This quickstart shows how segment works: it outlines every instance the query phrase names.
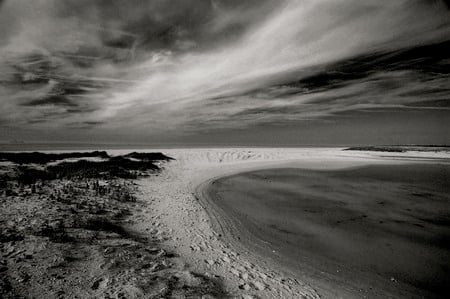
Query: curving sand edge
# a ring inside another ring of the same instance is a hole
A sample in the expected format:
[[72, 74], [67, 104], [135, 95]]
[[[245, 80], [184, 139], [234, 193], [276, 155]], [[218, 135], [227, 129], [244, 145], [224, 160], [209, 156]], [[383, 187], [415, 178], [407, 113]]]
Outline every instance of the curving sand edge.
[[[176, 161], [169, 163], [162, 174], [149, 180], [141, 180], [141, 186], [143, 191], [142, 199], [148, 201], [150, 210], [144, 217], [158, 227], [159, 232], [166, 240], [166, 245], [180, 255], [187, 263], [190, 270], [216, 277], [222, 281], [226, 290], [233, 296], [240, 298], [252, 298], [249, 296], [257, 296], [261, 298], [318, 298], [326, 295], [321, 291], [320, 293], [301, 281], [284, 272], [274, 268], [269, 261], [263, 261], [238, 244], [230, 242], [231, 238], [225, 238], [217, 231], [219, 215], [214, 215], [206, 200], [198, 200], [199, 193], [201, 198], [202, 186], [219, 177], [243, 171], [265, 168], [286, 166], [313, 169], [331, 169], [352, 167], [380, 163], [407, 163], [422, 158], [418, 153], [405, 153], [384, 157], [382, 153], [358, 152], [342, 152], [340, 148], [266, 149], [180, 149], [163, 150], [168, 155], [174, 157]], [[435, 154], [436, 159], [449, 157]], [[426, 154], [419, 154], [426, 158]]]

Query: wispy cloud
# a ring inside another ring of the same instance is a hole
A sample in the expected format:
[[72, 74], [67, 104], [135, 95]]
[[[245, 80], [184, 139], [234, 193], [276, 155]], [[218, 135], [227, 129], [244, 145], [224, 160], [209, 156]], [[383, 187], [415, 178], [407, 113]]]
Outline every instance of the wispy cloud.
[[27, 1], [4, 1], [0, 9], [0, 120], [10, 126], [77, 128], [137, 128], [159, 132], [187, 130], [194, 131], [209, 128], [233, 128], [265, 123], [273, 123], [323, 118], [346, 111], [386, 108], [448, 109], [448, 105], [434, 104], [448, 99], [450, 52], [450, 14], [444, 1], [407, 0], [389, 1], [327, 0], [243, 1], [65, 1], [49, 0]]

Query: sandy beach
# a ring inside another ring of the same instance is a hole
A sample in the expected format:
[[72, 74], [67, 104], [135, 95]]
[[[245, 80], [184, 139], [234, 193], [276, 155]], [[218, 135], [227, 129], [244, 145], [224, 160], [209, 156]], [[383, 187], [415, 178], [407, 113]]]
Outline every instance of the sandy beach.
[[222, 281], [227, 292], [235, 296], [257, 296], [263, 298], [315, 298], [324, 297], [329, 298], [333, 291], [324, 286], [313, 285], [280, 267], [276, 267], [270, 258], [263, 259], [243, 242], [236, 242], [236, 235], [243, 234], [241, 239], [245, 239], [245, 231], [241, 229], [237, 223], [230, 223], [206, 200], [202, 193], [210, 182], [224, 176], [252, 170], [291, 167], [318, 170], [333, 170], [372, 165], [401, 165], [420, 162], [433, 163], [448, 163], [448, 155], [444, 153], [432, 153], [415, 152], [399, 153], [345, 152], [338, 148], [270, 149], [255, 148], [251, 149], [237, 148], [233, 149], [170, 149], [162, 151], [176, 159], [168, 164], [164, 172], [151, 180], [141, 180], [142, 195], [150, 201], [150, 211], [143, 216], [160, 227], [161, 232], [170, 236], [167, 245], [185, 259], [192, 269], [218, 278]]
[[210, 297], [222, 299], [225, 295], [218, 279], [189, 271], [180, 256], [168, 250], [163, 243], [167, 238], [159, 229], [159, 224], [141, 216], [151, 210], [147, 198], [138, 199], [139, 187], [135, 181], [145, 176], [149, 181], [161, 172], [161, 166], [172, 159], [160, 153], [133, 153], [111, 156], [105, 151], [85, 152], [53, 152], [44, 153], [32, 152], [4, 152], [0, 154], [0, 298], [181, 298]]
[[192, 148], [172, 149], [113, 150], [89, 152], [48, 151], [44, 153], [2, 153], [0, 166], [2, 189], [1, 202], [0, 297], [55, 298], [115, 298], [387, 298], [421, 297], [437, 298], [447, 290], [448, 242], [448, 173], [450, 157], [448, 151], [424, 150], [405, 150], [394, 152], [357, 150], [345, 151], [341, 148]]

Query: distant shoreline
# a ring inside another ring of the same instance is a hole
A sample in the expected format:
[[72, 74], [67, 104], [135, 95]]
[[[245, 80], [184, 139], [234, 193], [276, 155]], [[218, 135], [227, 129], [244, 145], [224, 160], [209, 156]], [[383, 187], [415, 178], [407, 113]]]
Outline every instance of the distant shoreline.
[[266, 145], [262, 144], [260, 145], [256, 144], [252, 145], [232, 145], [210, 144], [201, 144], [203, 143], [195, 144], [170, 143], [158, 144], [135, 144], [131, 143], [127, 144], [101, 143], [103, 144], [79, 143], [0, 143], [0, 151], [75, 151], [80, 150], [84, 151], [91, 150], [129, 150], [138, 149], [142, 150], [153, 149], [193, 149], [197, 148], [202, 149], [213, 149], [236, 148], [244, 149], [251, 148], [259, 148], [263, 149], [268, 148], [344, 148], [349, 147], [344, 145], [294, 145], [296, 144], [288, 145]]
[[289, 149], [302, 148], [339, 148], [346, 151], [363, 151], [386, 152], [394, 152], [421, 151], [425, 152], [446, 151], [450, 151], [450, 145], [423, 145], [415, 144], [393, 145], [359, 145], [337, 144], [306, 144], [302, 145], [296, 144], [284, 144], [274, 145], [260, 144], [238, 145], [207, 144], [201, 143], [194, 143], [190, 144], [182, 143], [163, 143], [159, 144], [133, 143], [126, 144], [106, 143], [80, 143], [76, 142], [34, 143], [0, 143], [0, 151], [24, 152], [37, 151], [51, 152], [54, 151], [85, 151], [100, 150], [104, 151], [111, 150], [131, 150], [168, 149], [223, 149], [227, 148], [232, 149], [244, 149], [253, 148], [257, 149], [274, 148], [285, 148]]
[[384, 146], [380, 145], [381, 146], [366, 146], [350, 147], [343, 150], [348, 151], [363, 151], [386, 152], [393, 152], [402, 153], [410, 151], [431, 152], [450, 151], [450, 146], [444, 145], [398, 145], [392, 146], [388, 145]]

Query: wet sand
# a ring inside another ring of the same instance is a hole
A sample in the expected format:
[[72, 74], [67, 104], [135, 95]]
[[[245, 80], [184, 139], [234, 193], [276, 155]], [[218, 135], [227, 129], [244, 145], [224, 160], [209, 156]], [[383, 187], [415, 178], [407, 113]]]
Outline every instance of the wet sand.
[[448, 274], [450, 257], [450, 169], [449, 165], [429, 164], [408, 164], [404, 165], [375, 165], [349, 169], [324, 171], [293, 168], [269, 169], [247, 172], [217, 179], [204, 188], [204, 193], [211, 205], [216, 219], [216, 228], [224, 233], [225, 237], [240, 244], [249, 250], [309, 283], [325, 297], [360, 298], [364, 296], [370, 298], [444, 298], [450, 291], [450, 279]]

